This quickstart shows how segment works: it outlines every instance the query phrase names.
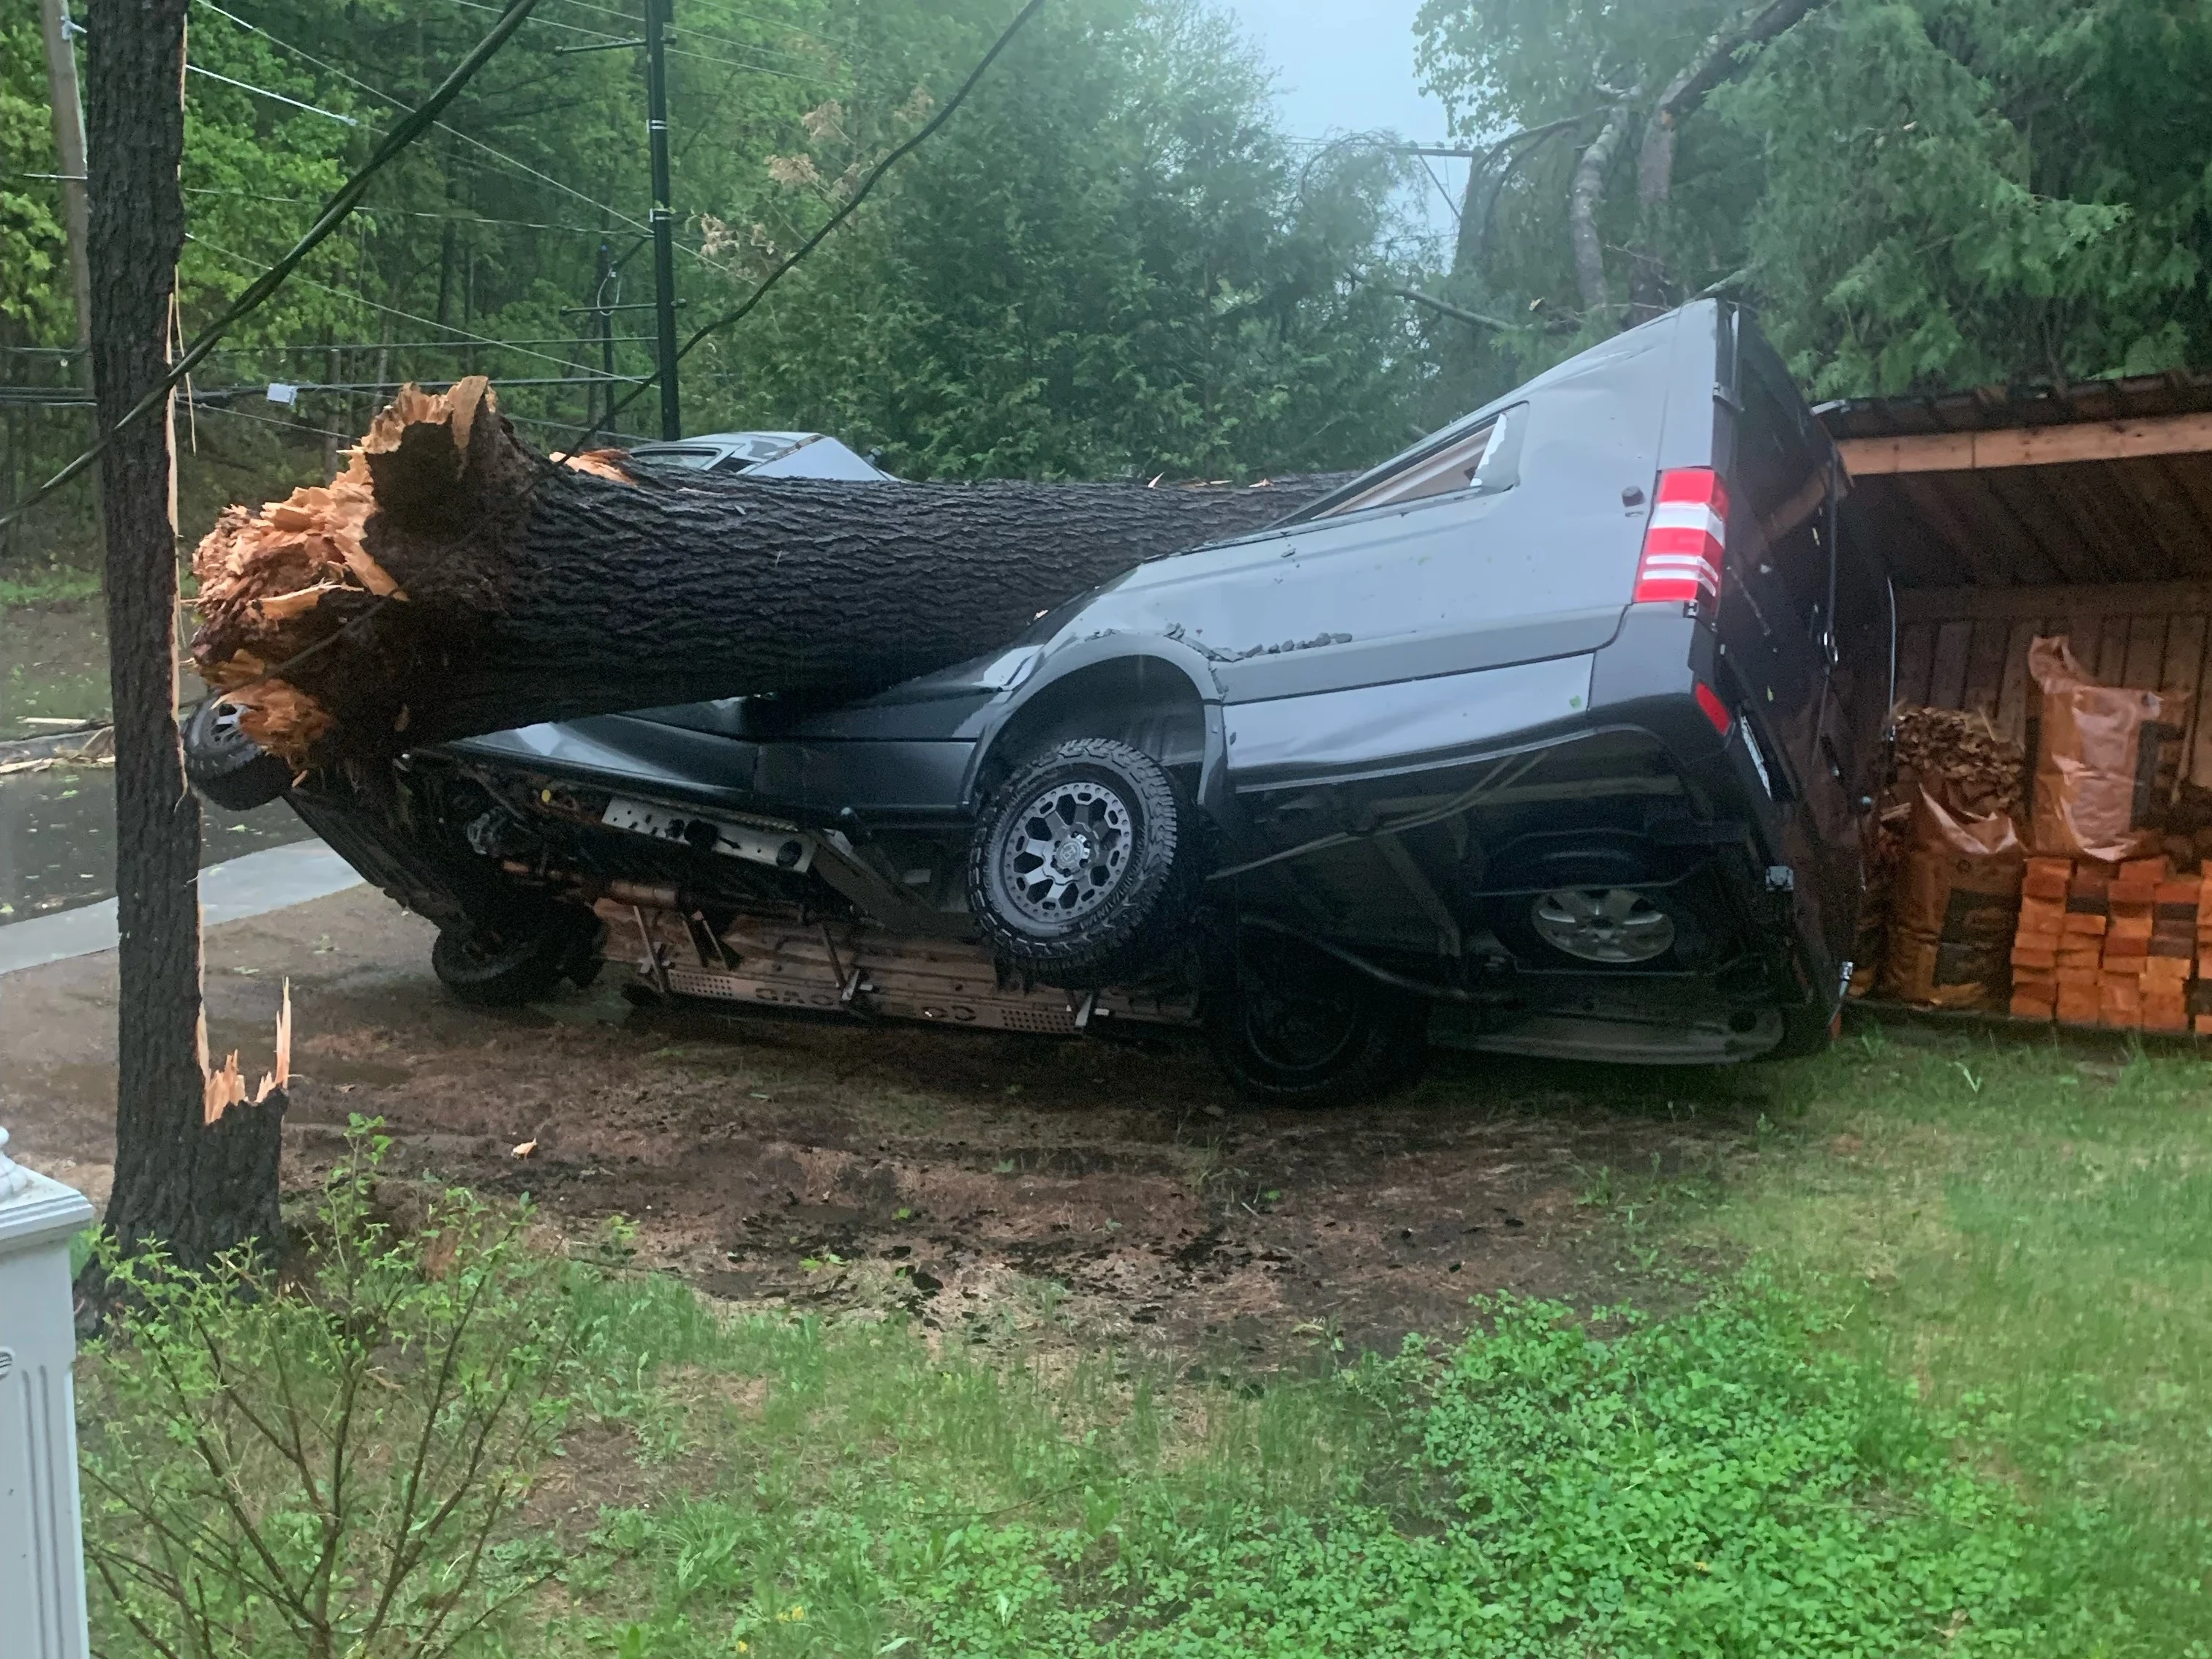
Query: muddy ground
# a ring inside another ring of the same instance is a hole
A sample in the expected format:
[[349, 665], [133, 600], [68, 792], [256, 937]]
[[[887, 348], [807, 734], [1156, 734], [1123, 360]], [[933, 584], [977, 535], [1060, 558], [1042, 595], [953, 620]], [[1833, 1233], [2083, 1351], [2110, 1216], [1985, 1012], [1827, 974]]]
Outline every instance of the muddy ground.
[[[208, 996], [216, 1054], [237, 1047], [251, 1077], [267, 1060], [281, 984], [291, 981], [297, 1019], [286, 1182], [305, 1188], [331, 1164], [354, 1113], [386, 1121], [398, 1171], [532, 1197], [585, 1249], [599, 1248], [614, 1217], [634, 1221], [636, 1261], [679, 1271], [714, 1296], [750, 1304], [903, 1305], [932, 1328], [976, 1336], [1049, 1318], [1079, 1335], [1270, 1363], [1328, 1338], [1388, 1348], [1410, 1328], [1440, 1334], [1463, 1323], [1469, 1296], [1501, 1289], [1595, 1303], [1637, 1289], [1607, 1175], [1679, 1174], [1715, 1165], [1750, 1138], [1778, 1079], [1773, 1073], [1626, 1073], [1440, 1054], [1417, 1091], [1356, 1113], [1255, 1110], [1237, 1102], [1196, 1042], [1181, 1037], [1060, 1039], [630, 1008], [612, 982], [532, 1009], [488, 1013], [453, 1004], [429, 973], [430, 929], [366, 887], [210, 933]], [[0, 978], [0, 1115], [25, 1159], [103, 1198], [112, 1152], [113, 959], [108, 953]]]

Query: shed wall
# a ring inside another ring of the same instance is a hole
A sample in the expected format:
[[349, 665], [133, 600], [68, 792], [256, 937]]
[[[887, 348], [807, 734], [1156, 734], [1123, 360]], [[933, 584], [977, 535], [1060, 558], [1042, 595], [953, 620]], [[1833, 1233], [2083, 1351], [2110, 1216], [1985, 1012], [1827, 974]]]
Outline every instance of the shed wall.
[[2212, 721], [2204, 708], [2212, 689], [2212, 582], [1905, 589], [1899, 591], [1898, 696], [1899, 702], [1981, 712], [2005, 735], [2024, 742], [2034, 690], [2025, 667], [2028, 643], [2038, 635], [2065, 634], [2083, 665], [2106, 684], [2160, 691], [2185, 705], [2184, 776], [2201, 787], [2212, 787]]

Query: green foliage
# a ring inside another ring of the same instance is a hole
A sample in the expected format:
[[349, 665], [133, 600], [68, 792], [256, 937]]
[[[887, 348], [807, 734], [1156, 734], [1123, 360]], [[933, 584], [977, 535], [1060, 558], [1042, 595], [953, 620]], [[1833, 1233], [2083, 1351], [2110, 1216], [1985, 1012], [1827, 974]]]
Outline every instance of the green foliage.
[[54, 173], [58, 169], [46, 87], [45, 60], [36, 4], [11, 3], [0, 10], [0, 317], [18, 326], [27, 337], [44, 338], [73, 320], [58, 191], [54, 185], [9, 176], [23, 172]]
[[[1382, 256], [1392, 171], [1373, 161], [1301, 173], [1275, 126], [1263, 75], [1223, 17], [1184, 0], [1097, 0], [1045, 13], [949, 128], [773, 303], [757, 328], [716, 353], [749, 389], [746, 401], [884, 447], [892, 468], [913, 475], [1230, 476], [1370, 460], [1397, 447], [1424, 379], [1421, 349], [1401, 301], [1352, 284], [1346, 276]], [[793, 198], [854, 165], [853, 147], [828, 130], [803, 168], [786, 168]]]
[[652, 1346], [689, 1357], [694, 1445], [714, 1447], [725, 1467], [712, 1489], [605, 1513], [598, 1537], [608, 1557], [570, 1575], [586, 1644], [658, 1655], [925, 1652], [1674, 1654], [2057, 1651], [2072, 1642], [2132, 1651], [2128, 1609], [2084, 1589], [2075, 1575], [2094, 1516], [2062, 1506], [2040, 1517], [2014, 1492], [1960, 1464], [1908, 1388], [1829, 1346], [1833, 1334], [1801, 1303], [1748, 1281], [1682, 1319], [1655, 1323], [1616, 1309], [1586, 1324], [1560, 1305], [1504, 1299], [1484, 1307], [1487, 1324], [1437, 1361], [1420, 1344], [1329, 1378], [1278, 1380], [1249, 1397], [1081, 1366], [1051, 1381], [929, 1358], [903, 1334], [756, 1320]]
[[[1735, 76], [1684, 125], [1660, 249], [1682, 294], [1735, 276], [1801, 376], [1821, 396], [2146, 372], [2211, 361], [2212, 15], [2197, 0], [1829, 0], [1770, 47], [1737, 62]], [[1621, 7], [1589, 0], [1429, 0], [1421, 15], [1421, 64], [1464, 132], [1492, 135], [1577, 113], [1637, 88], [1647, 100], [1731, 6]], [[1493, 245], [1455, 273], [1455, 290], [1492, 309], [1534, 304], [1556, 315], [1575, 306], [1565, 228], [1566, 179], [1589, 126], [1547, 145], [1504, 192]], [[1639, 234], [1634, 171], [1640, 118], [1610, 173], [1599, 223], [1609, 246], [1623, 249]]]
[[105, 1261], [123, 1306], [87, 1358], [81, 1402], [87, 1547], [105, 1651], [143, 1650], [182, 1659], [289, 1654], [418, 1659], [477, 1648], [502, 1607], [550, 1570], [512, 1526], [537, 1462], [559, 1437], [578, 1330], [557, 1297], [553, 1265], [524, 1243], [526, 1214], [498, 1212], [460, 1192], [439, 1195], [419, 1227], [403, 1236], [377, 1213], [373, 1195], [380, 1144], [356, 1121], [351, 1154], [325, 1186], [296, 1276], [252, 1259], [230, 1259], [206, 1276], [178, 1272], [156, 1255]]

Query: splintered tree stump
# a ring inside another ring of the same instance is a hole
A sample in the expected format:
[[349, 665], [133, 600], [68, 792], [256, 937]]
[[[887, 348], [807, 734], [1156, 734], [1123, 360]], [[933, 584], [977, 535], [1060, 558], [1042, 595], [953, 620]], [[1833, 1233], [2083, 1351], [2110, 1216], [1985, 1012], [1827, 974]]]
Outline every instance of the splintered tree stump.
[[382, 412], [337, 480], [254, 512], [231, 507], [199, 545], [193, 565], [201, 583], [192, 657], [203, 678], [242, 708], [242, 729], [298, 768], [389, 756], [412, 746], [536, 722], [715, 697], [771, 693], [857, 695], [983, 653], [1011, 641], [1042, 612], [1148, 557], [1261, 529], [1340, 480], [1310, 477], [1243, 489], [997, 482], [972, 484], [872, 483], [649, 472], [607, 451], [550, 460], [522, 446], [481, 377], [434, 398], [409, 386]]

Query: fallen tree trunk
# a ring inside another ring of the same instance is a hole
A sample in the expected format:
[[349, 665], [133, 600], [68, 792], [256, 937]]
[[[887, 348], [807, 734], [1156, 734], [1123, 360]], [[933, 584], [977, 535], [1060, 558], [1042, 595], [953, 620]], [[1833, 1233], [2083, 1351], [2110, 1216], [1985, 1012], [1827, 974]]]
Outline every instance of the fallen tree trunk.
[[766, 693], [860, 694], [982, 653], [1013, 638], [1042, 611], [1150, 556], [1259, 529], [1340, 480], [1326, 477], [1244, 489], [1035, 483], [890, 484], [632, 471], [613, 451], [551, 461], [523, 447], [479, 378], [434, 398], [410, 386], [380, 416], [340, 478], [253, 513], [233, 507], [200, 544], [193, 565], [201, 583], [192, 657], [204, 679], [244, 708], [243, 729], [302, 769], [537, 721], [721, 696]]

